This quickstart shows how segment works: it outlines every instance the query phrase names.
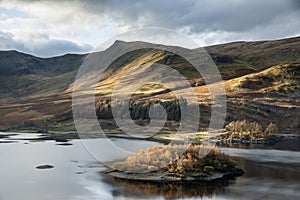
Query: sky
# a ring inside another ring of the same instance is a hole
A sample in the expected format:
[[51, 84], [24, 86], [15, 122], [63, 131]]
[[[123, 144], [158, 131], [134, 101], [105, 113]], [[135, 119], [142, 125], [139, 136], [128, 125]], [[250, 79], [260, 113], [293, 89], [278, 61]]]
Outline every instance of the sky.
[[0, 50], [16, 50], [42, 57], [48, 57], [71, 53], [83, 53], [90, 52], [101, 43], [114, 36], [132, 29], [144, 27], [157, 27], [166, 28], [177, 31], [196, 41], [200, 46], [204, 46], [235, 41], [246, 41], [269, 40], [296, 36], [300, 36], [300, 0], [118, 0], [46, 0], [42, 1], [36, 0], [0, 0]]

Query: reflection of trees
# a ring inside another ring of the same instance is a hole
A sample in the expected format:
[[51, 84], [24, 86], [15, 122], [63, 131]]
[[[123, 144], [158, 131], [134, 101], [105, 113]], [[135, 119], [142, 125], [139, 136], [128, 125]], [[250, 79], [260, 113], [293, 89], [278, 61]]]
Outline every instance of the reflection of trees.
[[115, 181], [120, 184], [126, 185], [126, 189], [132, 192], [137, 192], [138, 194], [142, 194], [146, 196], [161, 196], [167, 199], [180, 198], [212, 197], [217, 195], [226, 189], [224, 188], [229, 185], [230, 179], [223, 179], [215, 181], [209, 182], [184, 183], [155, 183], [143, 182], [133, 181], [121, 179], [116, 178]]

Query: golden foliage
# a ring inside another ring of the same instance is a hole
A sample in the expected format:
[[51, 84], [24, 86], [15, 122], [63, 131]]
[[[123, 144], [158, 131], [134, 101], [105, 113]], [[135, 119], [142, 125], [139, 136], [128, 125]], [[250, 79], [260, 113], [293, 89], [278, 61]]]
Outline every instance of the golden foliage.
[[257, 122], [252, 122], [245, 120], [240, 120], [236, 121], [233, 121], [228, 124], [225, 128], [227, 135], [226, 133], [226, 138], [235, 138], [239, 139], [242, 138], [253, 139], [264, 138], [268, 136], [271, 136], [277, 133], [277, 127], [274, 123], [270, 123], [268, 127], [264, 130], [261, 124]]
[[186, 145], [167, 145], [155, 146], [148, 149], [146, 151], [140, 150], [138, 154], [128, 157], [124, 162], [118, 162], [114, 163], [113, 168], [122, 171], [132, 172], [137, 173], [155, 171], [162, 170], [171, 173], [182, 174], [191, 172], [195, 172], [207, 174], [213, 172], [214, 170], [222, 172], [234, 167], [235, 163], [222, 153], [215, 147], [209, 147], [201, 145], [193, 145], [190, 144]]

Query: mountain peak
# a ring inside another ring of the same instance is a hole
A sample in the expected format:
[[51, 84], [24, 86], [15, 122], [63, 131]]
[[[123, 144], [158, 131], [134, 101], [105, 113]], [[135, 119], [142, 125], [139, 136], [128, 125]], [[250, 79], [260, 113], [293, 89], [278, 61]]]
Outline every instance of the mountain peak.
[[117, 46], [118, 47], [123, 45], [127, 43], [127, 42], [120, 40], [115, 40], [115, 42], [110, 46]]
[[115, 40], [114, 44], [122, 44], [127, 43], [125, 41], [121, 40]]

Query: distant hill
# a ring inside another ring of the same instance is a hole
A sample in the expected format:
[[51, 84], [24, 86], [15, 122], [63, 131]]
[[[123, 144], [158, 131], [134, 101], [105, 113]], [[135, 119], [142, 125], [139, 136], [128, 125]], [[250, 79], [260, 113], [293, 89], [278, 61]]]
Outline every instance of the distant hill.
[[0, 88], [0, 95], [1, 99], [0, 102], [4, 102], [11, 99], [16, 99], [20, 98], [23, 99], [27, 97], [47, 95], [62, 92], [71, 84], [80, 65], [84, 58], [84, 55], [79, 55], [69, 54], [62, 56], [50, 58], [40, 58], [15, 51], [0, 51], [0, 75], [1, 79]]
[[[206, 47], [206, 50], [214, 57], [220, 56], [221, 58], [227, 57], [232, 58], [239, 62], [245, 63], [254, 68], [259, 70], [264, 69], [276, 65], [281, 64], [300, 63], [300, 37], [296, 37], [279, 40], [268, 41], [248, 42], [236, 42]], [[218, 59], [216, 63], [218, 64]], [[223, 62], [219, 62], [221, 64]]]
[[[217, 65], [225, 82], [228, 100], [227, 122], [238, 119], [246, 118], [252, 120], [261, 122], [265, 125], [273, 121], [278, 124], [281, 131], [290, 132], [299, 131], [300, 124], [299, 119], [299, 100], [300, 92], [299, 88], [300, 60], [300, 37], [279, 40], [252, 42], [236, 42], [205, 47]], [[86, 56], [70, 54], [51, 58], [40, 58], [15, 51], [0, 51], [0, 116], [0, 129], [4, 130], [37, 126], [41, 126], [46, 122], [56, 131], [73, 129], [71, 103], [72, 85], [79, 67]], [[209, 100], [204, 97], [208, 92], [201, 77], [191, 65], [179, 56], [165, 51], [153, 49], [144, 49], [125, 54], [113, 62], [105, 73], [97, 87], [98, 95], [104, 98], [109, 98], [114, 84], [120, 77], [122, 73], [138, 64], [145, 64], [159, 63], [168, 65], [179, 71], [189, 80], [196, 91], [201, 91], [204, 95], [198, 100], [202, 110], [208, 111], [203, 116], [203, 128], [209, 120]], [[138, 98], [145, 99], [155, 95], [156, 98], [171, 98], [172, 94], [162, 88], [152, 87], [148, 85]], [[128, 47], [142, 45], [142, 42], [128, 42], [116, 41], [110, 48], [100, 53], [105, 56], [109, 52]], [[176, 88], [184, 94], [184, 88]]]

